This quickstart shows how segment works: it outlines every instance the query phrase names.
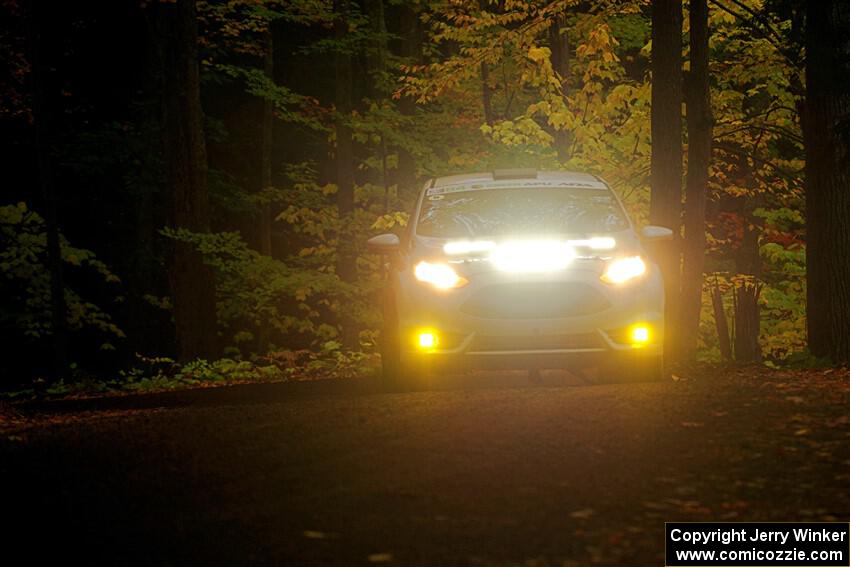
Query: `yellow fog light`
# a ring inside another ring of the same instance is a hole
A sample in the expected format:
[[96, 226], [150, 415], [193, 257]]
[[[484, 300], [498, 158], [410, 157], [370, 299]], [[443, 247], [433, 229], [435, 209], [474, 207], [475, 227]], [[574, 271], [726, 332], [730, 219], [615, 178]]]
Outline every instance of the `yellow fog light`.
[[438, 343], [437, 334], [431, 331], [423, 331], [418, 333], [417, 338], [417, 344], [420, 349], [425, 350], [434, 349]]
[[651, 334], [649, 326], [644, 324], [638, 324], [631, 327], [629, 333], [630, 342], [631, 342], [633, 346], [642, 346], [649, 343], [651, 336]]

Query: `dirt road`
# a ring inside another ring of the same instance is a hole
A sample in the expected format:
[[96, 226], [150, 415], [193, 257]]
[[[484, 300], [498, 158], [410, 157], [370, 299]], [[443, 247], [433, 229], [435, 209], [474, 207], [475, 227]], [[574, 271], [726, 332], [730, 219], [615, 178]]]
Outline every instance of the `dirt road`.
[[751, 369], [732, 371], [703, 370], [668, 383], [574, 387], [562, 376], [548, 375], [543, 385], [531, 385], [519, 374], [444, 380], [435, 391], [387, 395], [355, 382], [253, 386], [108, 401], [7, 408], [0, 449], [4, 517], [14, 525], [3, 537], [29, 560], [82, 557], [95, 564], [321, 564], [336, 563], [582, 565], [590, 564], [663, 565], [663, 521], [741, 521], [850, 520], [850, 376], [847, 372], [785, 373]]

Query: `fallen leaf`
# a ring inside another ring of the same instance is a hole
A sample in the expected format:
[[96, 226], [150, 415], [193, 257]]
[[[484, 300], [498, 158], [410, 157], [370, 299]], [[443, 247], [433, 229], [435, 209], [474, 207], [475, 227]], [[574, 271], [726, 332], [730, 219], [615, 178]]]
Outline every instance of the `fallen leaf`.
[[591, 517], [594, 513], [594, 509], [584, 509], [582, 510], [575, 511], [570, 514], [571, 518], [582, 519], [587, 519]]

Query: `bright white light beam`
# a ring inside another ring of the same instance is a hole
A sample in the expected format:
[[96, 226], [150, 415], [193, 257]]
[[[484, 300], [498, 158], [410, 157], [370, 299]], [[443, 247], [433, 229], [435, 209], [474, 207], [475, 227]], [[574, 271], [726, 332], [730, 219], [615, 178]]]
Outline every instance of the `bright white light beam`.
[[586, 247], [597, 250], [610, 250], [616, 247], [616, 240], [612, 237], [592, 237], [592, 238], [580, 240], [571, 240], [567, 242], [572, 246], [579, 247]]
[[445, 244], [443, 248], [444, 252], [449, 255], [457, 255], [481, 252], [486, 252], [492, 250], [496, 246], [494, 242], [490, 241], [453, 241]]
[[490, 260], [499, 270], [518, 273], [528, 273], [554, 271], [566, 268], [576, 256], [574, 250], [567, 242], [551, 240], [523, 240], [503, 242], [490, 253]]

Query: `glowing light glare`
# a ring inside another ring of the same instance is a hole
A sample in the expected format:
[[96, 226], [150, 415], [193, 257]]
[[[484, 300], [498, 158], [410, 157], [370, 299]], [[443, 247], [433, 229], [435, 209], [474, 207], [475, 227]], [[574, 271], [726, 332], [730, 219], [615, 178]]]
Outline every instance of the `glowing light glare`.
[[559, 241], [535, 240], [533, 241], [511, 241], [501, 244], [491, 252], [490, 259], [499, 270], [511, 272], [540, 272], [560, 270], [566, 268], [575, 257], [575, 253], [572, 247], [565, 242]]
[[596, 250], [610, 250], [616, 247], [616, 240], [612, 237], [593, 237], [589, 239], [579, 240], [573, 240], [569, 241], [569, 245], [580, 247], [587, 247]]
[[615, 284], [621, 284], [643, 275], [647, 269], [645, 262], [638, 256], [634, 256], [616, 260], [610, 263], [601, 278], [604, 282]]
[[467, 283], [466, 279], [459, 276], [448, 264], [432, 263], [425, 261], [421, 261], [414, 267], [414, 274], [417, 280], [430, 284], [439, 289], [449, 289], [463, 286]]
[[630, 339], [633, 344], [644, 344], [649, 342], [650, 338], [650, 331], [648, 326], [644, 325], [636, 325], [630, 329]]
[[419, 332], [417, 339], [417, 343], [420, 349], [431, 349], [437, 346], [437, 339], [436, 335], [432, 332]]
[[495, 243], [491, 241], [456, 241], [445, 244], [443, 249], [446, 254], [451, 255], [457, 255], [490, 251], [495, 247]]
[[589, 239], [591, 249], [600, 249], [609, 250], [615, 248], [616, 244], [616, 240], [611, 237], [596, 237]]

